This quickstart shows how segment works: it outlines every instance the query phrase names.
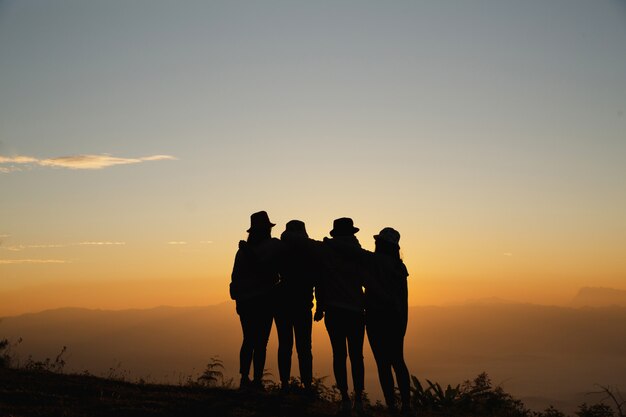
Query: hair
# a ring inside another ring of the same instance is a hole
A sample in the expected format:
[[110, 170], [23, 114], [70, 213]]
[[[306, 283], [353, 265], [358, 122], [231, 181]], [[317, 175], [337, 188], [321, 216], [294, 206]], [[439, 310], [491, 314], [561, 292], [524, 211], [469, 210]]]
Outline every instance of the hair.
[[388, 255], [396, 259], [400, 259], [400, 248], [398, 245], [379, 239], [375, 239], [375, 253]]
[[269, 227], [267, 228], [258, 228], [252, 229], [249, 233], [247, 241], [248, 243], [255, 244], [260, 242], [271, 238], [271, 228]]

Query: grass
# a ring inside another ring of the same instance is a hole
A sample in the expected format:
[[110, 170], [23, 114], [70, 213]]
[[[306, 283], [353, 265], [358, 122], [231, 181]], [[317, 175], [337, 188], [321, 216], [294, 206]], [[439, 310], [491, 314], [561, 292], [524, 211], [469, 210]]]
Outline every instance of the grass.
[[[223, 364], [219, 358], [211, 358], [203, 373], [196, 378], [190, 376], [184, 383], [173, 385], [147, 383], [142, 380], [131, 382], [113, 368], [108, 377], [97, 377], [86, 372], [82, 374], [64, 374], [66, 347], [53, 360], [35, 361], [30, 357], [23, 365], [16, 360], [10, 349], [14, 346], [5, 340], [0, 340], [0, 417], [29, 417], [62, 416], [67, 417], [142, 416], [207, 416], [244, 417], [297, 416], [312, 417], [337, 415], [339, 394], [336, 389], [325, 384], [324, 378], [314, 380], [316, 395], [305, 395], [297, 379], [293, 379], [289, 393], [281, 392], [280, 387], [269, 379], [265, 384], [265, 391], [235, 390], [232, 379], [223, 378]], [[411, 404], [419, 417], [567, 417], [561, 411], [550, 407], [540, 413], [527, 410], [524, 404], [507, 393], [500, 386], [493, 387], [487, 373], [482, 373], [473, 380], [454, 386], [443, 387], [432, 381], [422, 382], [412, 376]], [[579, 417], [624, 417], [626, 402], [617, 388], [598, 386], [611, 406], [605, 404], [581, 405], [575, 415]], [[386, 408], [379, 403], [373, 405], [366, 401], [366, 416], [375, 417], [389, 416]]]

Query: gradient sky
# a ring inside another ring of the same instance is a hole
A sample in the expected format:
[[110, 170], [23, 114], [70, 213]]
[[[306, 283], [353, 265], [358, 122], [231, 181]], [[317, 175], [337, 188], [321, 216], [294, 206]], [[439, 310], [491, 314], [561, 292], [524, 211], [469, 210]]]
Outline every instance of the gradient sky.
[[352, 216], [364, 248], [373, 249], [372, 235], [387, 225], [400, 230], [403, 256], [410, 272], [410, 304], [438, 304], [492, 296], [518, 301], [565, 303], [583, 286], [607, 286], [626, 289], [626, 2], [622, 0], [475, 0], [298, 2], [286, 1], [9, 1], [0, 4], [0, 315], [64, 306], [117, 308], [216, 303], [228, 299], [227, 286], [238, 239], [245, 238], [251, 212], [267, 209], [279, 235], [288, 219], [304, 219], [312, 238], [326, 237], [335, 217]]

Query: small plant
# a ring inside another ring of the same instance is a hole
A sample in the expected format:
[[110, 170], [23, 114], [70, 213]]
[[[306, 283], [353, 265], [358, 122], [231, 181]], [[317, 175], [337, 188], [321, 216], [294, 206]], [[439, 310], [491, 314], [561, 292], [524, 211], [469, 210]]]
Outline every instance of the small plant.
[[12, 350], [18, 345], [22, 342], [22, 338], [19, 338], [16, 343], [12, 343], [7, 339], [0, 339], [0, 368], [7, 368], [15, 365], [16, 360], [15, 355]]
[[560, 411], [556, 409], [551, 405], [542, 412], [537, 412], [533, 413], [533, 417], [566, 417], [565, 414]]
[[24, 368], [28, 370], [40, 372], [47, 372], [62, 373], [66, 363], [65, 359], [63, 357], [67, 350], [67, 346], [63, 346], [59, 354], [52, 361], [49, 357], [42, 361], [35, 361], [32, 357], [32, 355], [29, 356], [25, 364], [24, 363]]
[[118, 381], [127, 381], [128, 375], [129, 375], [129, 371], [128, 370], [124, 370], [121, 368], [122, 364], [121, 362], [118, 362], [116, 366], [112, 367], [109, 368], [108, 373], [105, 378]]
[[327, 386], [324, 382], [329, 376], [323, 376], [318, 378], [313, 376], [312, 381], [312, 387], [315, 393], [316, 398], [323, 401], [335, 402], [339, 401], [341, 397], [336, 385], [332, 385], [331, 387]]
[[223, 370], [224, 370], [223, 361], [217, 357], [211, 357], [209, 362], [206, 367], [204, 371], [197, 379], [197, 383], [202, 386], [210, 387], [214, 387], [218, 385], [219, 381], [223, 387], [224, 383], [224, 379]]
[[416, 377], [412, 375], [411, 400], [412, 408], [418, 410], [429, 410], [446, 414], [487, 416], [488, 415], [501, 415], [509, 417], [530, 417], [530, 411], [526, 409], [522, 402], [513, 398], [500, 387], [493, 387], [487, 373], [482, 373], [472, 381], [467, 381], [454, 387], [447, 385], [445, 389], [438, 383], [426, 380], [427, 385], [426, 389]]
[[626, 401], [617, 387], [597, 385], [601, 390], [593, 393], [598, 394], [605, 394], [604, 400], [610, 399], [616, 407], [618, 417], [625, 417], [626, 407]]
[[613, 417], [615, 416], [614, 412], [611, 407], [603, 403], [596, 404], [589, 406], [585, 403], [579, 406], [579, 410], [575, 414], [579, 417]]
[[5, 368], [9, 367], [11, 362], [11, 358], [8, 354], [7, 351], [9, 346], [9, 342], [8, 339], [4, 339], [0, 340], [0, 368]]

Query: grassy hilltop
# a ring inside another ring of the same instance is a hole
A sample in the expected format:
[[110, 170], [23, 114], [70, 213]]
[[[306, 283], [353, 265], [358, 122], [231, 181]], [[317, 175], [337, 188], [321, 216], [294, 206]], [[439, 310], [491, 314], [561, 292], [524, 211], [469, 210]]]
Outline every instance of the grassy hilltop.
[[[289, 394], [281, 393], [277, 386], [270, 382], [266, 391], [242, 391], [232, 388], [229, 383], [218, 383], [218, 378], [210, 379], [211, 373], [205, 372], [200, 378], [178, 385], [148, 384], [142, 381], [129, 382], [119, 378], [106, 378], [85, 374], [65, 374], [35, 367], [18, 369], [5, 367], [0, 369], [0, 416], [27, 417], [62, 416], [70, 417], [95, 416], [152, 416], [156, 417], [181, 416], [255, 416], [259, 417], [282, 416], [337, 416], [336, 391], [318, 382], [316, 396], [305, 395], [294, 388]], [[414, 379], [412, 388], [414, 415], [422, 417], [483, 417], [566, 417], [563, 413], [551, 407], [542, 412], [530, 412], [523, 404], [497, 387], [492, 387], [486, 374], [482, 374], [473, 381], [460, 386], [442, 388], [438, 384], [429, 382], [426, 390]], [[583, 404], [575, 415], [579, 417], [624, 417], [620, 409], [616, 414], [608, 405], [600, 404], [590, 406]], [[388, 412], [380, 403], [366, 406], [366, 415], [371, 417], [388, 416]]]

